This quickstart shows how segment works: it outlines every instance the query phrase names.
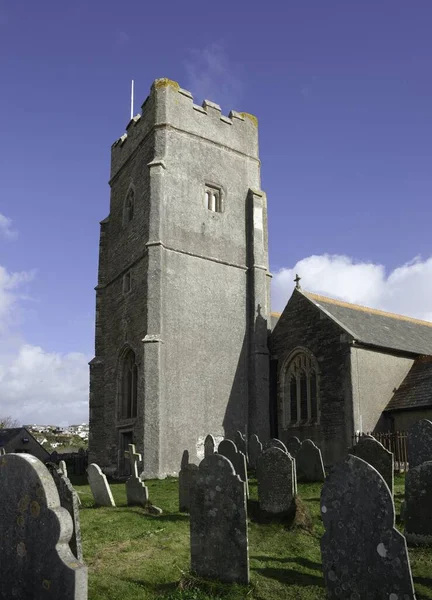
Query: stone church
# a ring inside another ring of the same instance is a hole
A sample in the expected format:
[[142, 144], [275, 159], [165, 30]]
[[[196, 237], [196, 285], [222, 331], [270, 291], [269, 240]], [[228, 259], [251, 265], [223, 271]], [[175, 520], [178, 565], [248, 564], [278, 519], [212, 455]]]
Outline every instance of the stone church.
[[313, 438], [322, 447], [327, 464], [340, 457], [350, 444], [353, 431], [387, 427], [404, 412], [428, 412], [432, 404], [424, 384], [423, 395], [415, 392], [407, 399], [420, 370], [431, 375], [432, 325], [319, 297], [296, 288], [281, 317], [270, 313], [270, 279], [268, 252], [266, 194], [261, 190], [257, 118], [247, 113], [231, 112], [227, 118], [216, 103], [194, 104], [192, 95], [172, 80], [157, 79], [140, 113], [129, 122], [126, 133], [111, 146], [110, 213], [100, 224], [99, 264], [96, 291], [95, 357], [90, 363], [90, 459], [112, 474], [125, 475], [124, 452], [132, 442], [143, 455], [143, 471], [146, 478], [177, 474], [183, 449], [188, 449], [192, 460], [200, 457], [205, 436], [232, 437], [237, 429], [247, 434], [257, 433], [262, 440], [277, 435], [283, 439], [292, 435]]

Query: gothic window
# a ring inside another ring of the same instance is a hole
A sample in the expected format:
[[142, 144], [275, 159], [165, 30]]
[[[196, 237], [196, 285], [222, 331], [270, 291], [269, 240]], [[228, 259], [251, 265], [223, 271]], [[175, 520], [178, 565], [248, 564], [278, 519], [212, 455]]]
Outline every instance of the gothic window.
[[282, 371], [282, 385], [284, 425], [289, 426], [309, 424], [315, 424], [319, 422], [320, 413], [319, 408], [318, 371], [317, 363], [314, 357], [308, 352], [298, 350], [294, 355], [291, 355]]
[[137, 416], [137, 387], [138, 371], [135, 359], [135, 355], [132, 350], [128, 350], [123, 360], [122, 382], [121, 389], [121, 417], [125, 419], [129, 418], [133, 418]]
[[205, 186], [205, 205], [207, 209], [213, 212], [222, 212], [223, 206], [221, 189], [215, 187], [209, 186]]
[[123, 221], [126, 226], [133, 218], [134, 214], [135, 195], [134, 189], [130, 188], [127, 195], [124, 207]]

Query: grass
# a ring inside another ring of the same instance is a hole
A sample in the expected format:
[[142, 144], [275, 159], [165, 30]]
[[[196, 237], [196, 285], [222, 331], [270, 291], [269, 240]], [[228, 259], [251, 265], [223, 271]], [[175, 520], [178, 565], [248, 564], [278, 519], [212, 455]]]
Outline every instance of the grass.
[[[161, 516], [151, 516], [139, 507], [127, 507], [124, 484], [115, 483], [111, 485], [117, 508], [111, 509], [94, 506], [89, 486], [84, 481], [71, 478], [83, 502], [80, 513], [84, 558], [89, 570], [89, 600], [145, 600], [149, 599], [188, 600], [248, 599], [253, 600], [294, 599], [317, 600], [326, 598], [322, 573], [319, 541], [324, 531], [319, 511], [320, 484], [299, 484], [300, 501], [297, 518], [290, 528], [279, 522], [258, 523], [255, 517], [257, 504], [256, 482], [251, 480], [248, 533], [251, 582], [250, 586], [233, 586], [200, 580], [189, 573], [189, 516], [178, 512], [178, 488], [176, 479], [147, 481], [151, 501], [165, 511]], [[409, 552], [415, 587], [418, 600], [432, 600], [432, 549], [411, 547]], [[395, 500], [397, 515], [403, 496], [404, 476], [397, 476], [395, 483]]]

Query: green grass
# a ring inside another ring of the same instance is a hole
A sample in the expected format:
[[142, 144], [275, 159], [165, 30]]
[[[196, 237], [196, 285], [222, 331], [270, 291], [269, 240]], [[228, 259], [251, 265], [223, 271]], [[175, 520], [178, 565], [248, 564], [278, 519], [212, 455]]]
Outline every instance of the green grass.
[[[89, 486], [78, 480], [71, 478], [82, 500], [81, 523], [84, 558], [89, 570], [89, 600], [139, 600], [164, 598], [170, 600], [249, 599], [253, 600], [298, 599], [313, 600], [326, 598], [322, 573], [319, 541], [324, 531], [319, 511], [320, 484], [299, 484], [301, 503], [300, 517], [289, 529], [282, 523], [257, 523], [254, 519], [257, 498], [255, 480], [250, 481], [250, 515], [248, 527], [251, 586], [231, 586], [199, 580], [189, 573], [189, 516], [178, 512], [178, 488], [176, 479], [147, 481], [151, 501], [165, 511], [161, 516], [148, 515], [142, 508], [126, 507], [125, 484], [111, 483], [117, 509], [94, 507]], [[432, 549], [408, 548], [418, 600], [432, 599]], [[397, 476], [395, 487], [395, 503], [398, 514], [403, 494], [404, 476]]]

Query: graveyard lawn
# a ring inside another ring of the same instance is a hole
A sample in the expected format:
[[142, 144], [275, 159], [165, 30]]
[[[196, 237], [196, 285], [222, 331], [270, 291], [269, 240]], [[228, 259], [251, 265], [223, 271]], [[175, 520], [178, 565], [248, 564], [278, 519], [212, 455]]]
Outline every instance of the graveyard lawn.
[[[299, 484], [298, 488], [303, 516], [290, 530], [281, 522], [256, 522], [257, 495], [256, 480], [250, 480], [249, 534], [250, 586], [232, 586], [199, 580], [189, 573], [189, 516], [178, 512], [178, 479], [147, 481], [151, 502], [165, 511], [161, 516], [148, 515], [143, 508], [126, 506], [125, 484], [110, 483], [117, 508], [95, 507], [89, 487], [83, 479], [71, 478], [82, 502], [80, 513], [84, 559], [89, 569], [89, 600], [142, 600], [153, 599], [184, 600], [236, 599], [247, 598], [253, 600], [294, 599], [326, 599], [321, 568], [320, 539], [324, 531], [320, 516], [319, 501], [322, 484]], [[432, 548], [408, 548], [418, 600], [432, 599]], [[398, 515], [404, 489], [404, 476], [396, 476], [395, 481], [395, 504]]]

